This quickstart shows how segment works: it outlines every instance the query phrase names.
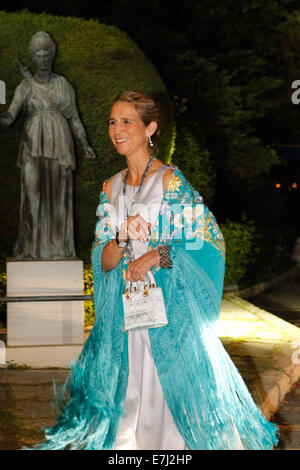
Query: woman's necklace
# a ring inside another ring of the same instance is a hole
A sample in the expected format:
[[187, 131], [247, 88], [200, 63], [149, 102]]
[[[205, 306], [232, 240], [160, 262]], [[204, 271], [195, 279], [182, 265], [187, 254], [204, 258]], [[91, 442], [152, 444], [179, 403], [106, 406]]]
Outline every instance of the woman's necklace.
[[[153, 155], [151, 155], [141, 179], [137, 189], [134, 194], [134, 196], [129, 208], [128, 210], [127, 203], [127, 185], [129, 173], [129, 169], [126, 170], [125, 176], [123, 184], [123, 198], [122, 196], [123, 204], [123, 209], [124, 219], [127, 220], [133, 206], [136, 202], [139, 194], [142, 188], [143, 183], [153, 162], [157, 158]], [[134, 253], [133, 248], [132, 241], [129, 237], [127, 247], [125, 248], [129, 263], [134, 260]]]

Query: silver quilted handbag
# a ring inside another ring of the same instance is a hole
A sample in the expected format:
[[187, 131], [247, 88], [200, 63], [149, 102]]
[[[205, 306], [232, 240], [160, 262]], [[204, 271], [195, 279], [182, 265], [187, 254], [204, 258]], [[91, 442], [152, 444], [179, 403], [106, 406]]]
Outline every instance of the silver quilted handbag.
[[134, 283], [127, 282], [125, 291], [122, 296], [124, 313], [124, 331], [139, 328], [155, 328], [167, 325], [168, 323], [162, 289], [156, 286], [155, 279], [150, 270], [145, 277], [145, 282], [143, 288], [135, 286], [133, 286]]

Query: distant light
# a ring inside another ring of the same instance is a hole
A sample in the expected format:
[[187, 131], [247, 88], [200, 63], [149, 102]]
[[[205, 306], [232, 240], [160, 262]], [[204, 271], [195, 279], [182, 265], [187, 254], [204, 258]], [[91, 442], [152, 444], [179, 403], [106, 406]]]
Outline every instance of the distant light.
[[293, 182], [291, 186], [292, 188], [293, 189], [297, 189], [298, 187], [297, 183], [295, 181], [294, 184]]
[[276, 183], [275, 185], [276, 189], [281, 188], [281, 184], [280, 183]]

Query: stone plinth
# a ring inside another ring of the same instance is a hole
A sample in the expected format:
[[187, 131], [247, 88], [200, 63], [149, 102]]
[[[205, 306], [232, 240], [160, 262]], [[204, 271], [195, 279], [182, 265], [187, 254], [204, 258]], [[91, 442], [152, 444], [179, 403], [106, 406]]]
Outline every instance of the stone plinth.
[[[7, 304], [7, 359], [20, 362], [22, 355], [24, 364], [27, 357], [35, 357], [35, 364], [37, 364], [37, 358], [41, 353], [41, 367], [43, 362], [42, 355], [47, 361], [47, 366], [65, 366], [79, 354], [84, 342], [84, 301], [39, 301], [37, 302], [12, 302]], [[17, 261], [11, 258], [7, 263], [7, 296], [11, 297], [30, 296], [50, 296], [83, 295], [84, 283], [83, 262], [79, 260], [43, 261]], [[59, 356], [61, 352], [65, 355], [65, 359]], [[53, 346], [60, 346], [54, 349]], [[53, 363], [50, 362], [53, 356]]]

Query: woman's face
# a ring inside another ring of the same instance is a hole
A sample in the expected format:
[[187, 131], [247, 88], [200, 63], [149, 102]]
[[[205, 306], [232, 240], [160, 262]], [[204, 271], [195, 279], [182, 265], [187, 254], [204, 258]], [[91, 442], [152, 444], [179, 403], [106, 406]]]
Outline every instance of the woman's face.
[[152, 122], [146, 127], [134, 105], [131, 103], [123, 101], [117, 101], [112, 107], [109, 122], [109, 136], [118, 153], [125, 156], [138, 155], [142, 151], [148, 150], [149, 146], [149, 138], [155, 131], [157, 126], [155, 122]]
[[38, 70], [45, 72], [51, 70], [52, 65], [53, 57], [50, 51], [46, 49], [41, 49], [35, 52], [33, 57]]

